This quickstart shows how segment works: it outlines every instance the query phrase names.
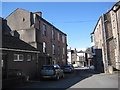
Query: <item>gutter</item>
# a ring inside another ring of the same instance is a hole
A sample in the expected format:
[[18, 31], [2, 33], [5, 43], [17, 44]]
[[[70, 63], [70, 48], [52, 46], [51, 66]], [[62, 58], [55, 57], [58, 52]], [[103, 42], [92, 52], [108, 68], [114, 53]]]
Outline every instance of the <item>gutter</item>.
[[0, 50], [13, 51], [25, 52], [36, 53], [40, 53], [40, 51], [36, 51], [26, 50], [14, 49], [4, 48], [0, 48]]

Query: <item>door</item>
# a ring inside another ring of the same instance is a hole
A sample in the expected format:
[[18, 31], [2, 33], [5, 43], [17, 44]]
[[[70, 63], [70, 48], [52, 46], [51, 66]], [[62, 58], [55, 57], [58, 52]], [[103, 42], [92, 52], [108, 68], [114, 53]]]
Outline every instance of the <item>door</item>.
[[7, 69], [8, 71], [7, 66], [7, 54], [2, 54], [1, 67], [2, 65], [2, 78], [7, 78]]

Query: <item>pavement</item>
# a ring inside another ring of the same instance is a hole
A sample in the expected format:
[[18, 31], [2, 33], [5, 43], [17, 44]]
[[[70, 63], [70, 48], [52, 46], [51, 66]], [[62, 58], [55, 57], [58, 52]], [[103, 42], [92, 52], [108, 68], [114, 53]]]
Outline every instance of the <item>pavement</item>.
[[112, 74], [107, 74], [101, 73], [103, 74], [96, 74], [88, 78], [84, 79], [76, 84], [70, 87], [71, 88], [118, 88], [120, 85], [117, 84], [120, 84], [119, 82], [120, 78], [120, 74], [116, 73]]

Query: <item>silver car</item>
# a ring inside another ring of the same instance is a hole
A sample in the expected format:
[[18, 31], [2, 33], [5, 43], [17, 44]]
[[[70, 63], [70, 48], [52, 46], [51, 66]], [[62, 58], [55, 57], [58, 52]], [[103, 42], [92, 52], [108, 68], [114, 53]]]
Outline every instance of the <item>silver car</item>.
[[63, 71], [60, 67], [59, 65], [43, 65], [40, 72], [40, 77], [43, 78], [54, 78], [58, 80], [61, 78], [59, 77], [64, 77], [64, 75]]
[[71, 65], [67, 65], [63, 67], [63, 70], [65, 73], [70, 72], [70, 73], [74, 71], [74, 69]]

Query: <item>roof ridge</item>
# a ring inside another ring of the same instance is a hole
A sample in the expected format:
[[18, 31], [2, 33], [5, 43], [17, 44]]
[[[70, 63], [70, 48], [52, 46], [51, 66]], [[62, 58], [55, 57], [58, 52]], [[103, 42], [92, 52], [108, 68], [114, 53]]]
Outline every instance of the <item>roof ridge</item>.
[[20, 8], [18, 8], [16, 9], [5, 18], [6, 19], [7, 18], [11, 15], [16, 11], [19, 9], [30, 12], [30, 11]]

